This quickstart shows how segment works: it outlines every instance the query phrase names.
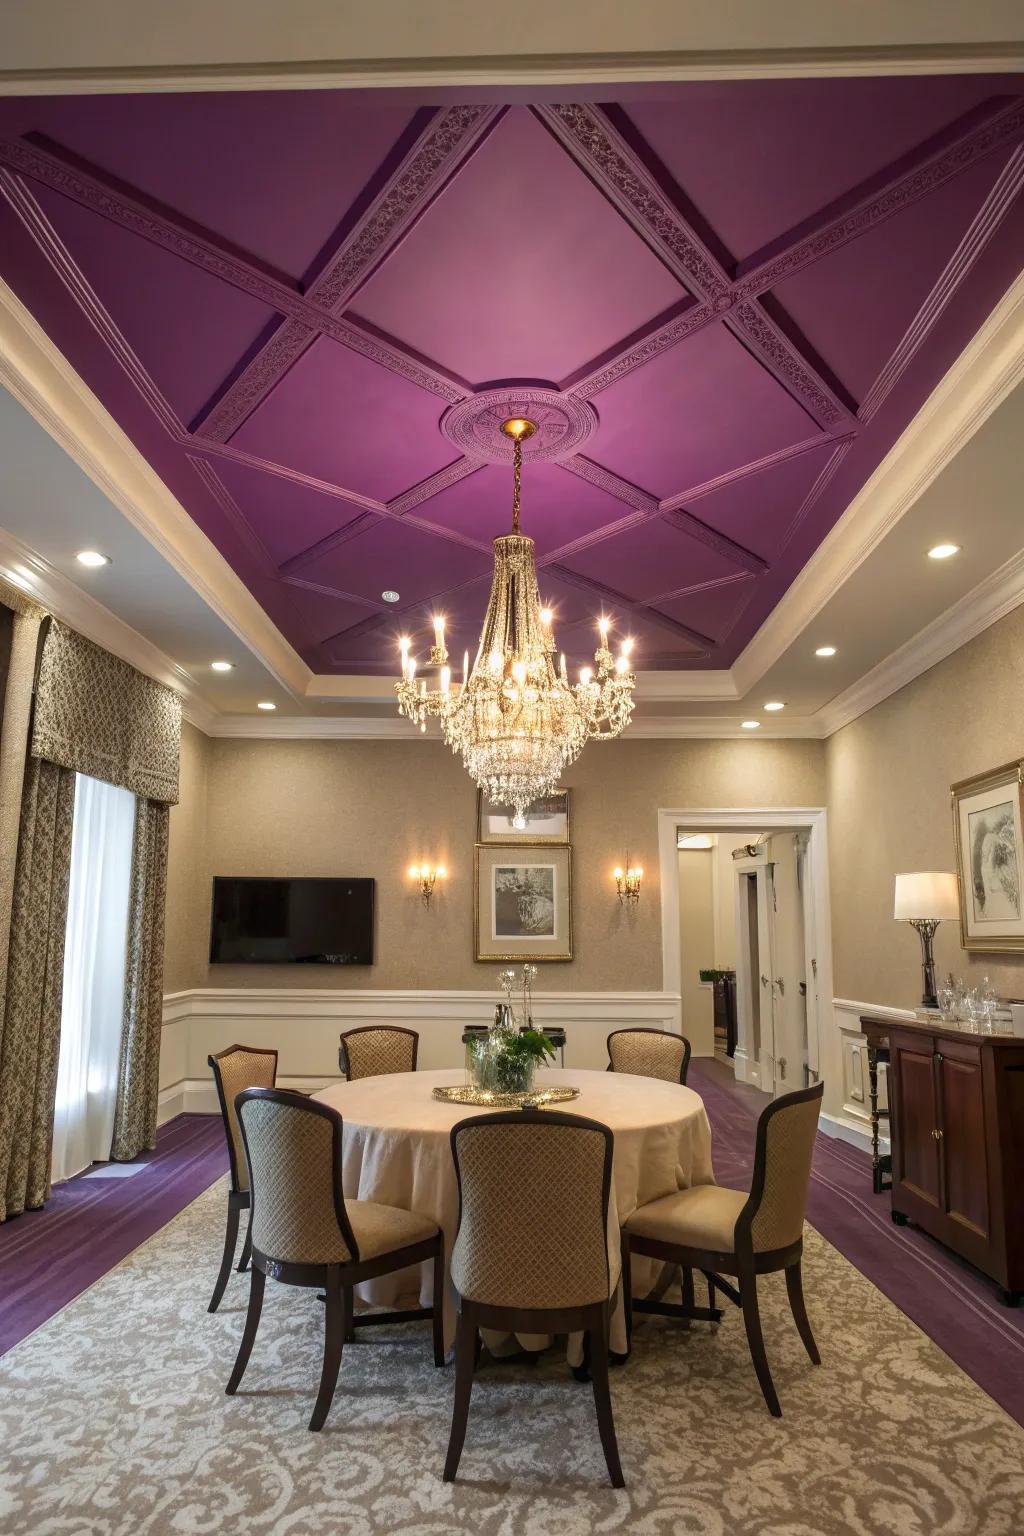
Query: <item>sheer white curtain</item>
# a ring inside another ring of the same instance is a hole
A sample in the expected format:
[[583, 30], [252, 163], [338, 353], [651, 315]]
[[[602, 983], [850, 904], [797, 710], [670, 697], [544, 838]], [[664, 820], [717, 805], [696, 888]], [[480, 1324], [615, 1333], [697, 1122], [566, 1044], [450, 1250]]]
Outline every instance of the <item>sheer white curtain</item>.
[[131, 792], [78, 773], [76, 783], [64, 965], [62, 1015], [52, 1161], [52, 1179], [57, 1182], [110, 1155], [119, 1066], [124, 996], [128, 910], [136, 800]]

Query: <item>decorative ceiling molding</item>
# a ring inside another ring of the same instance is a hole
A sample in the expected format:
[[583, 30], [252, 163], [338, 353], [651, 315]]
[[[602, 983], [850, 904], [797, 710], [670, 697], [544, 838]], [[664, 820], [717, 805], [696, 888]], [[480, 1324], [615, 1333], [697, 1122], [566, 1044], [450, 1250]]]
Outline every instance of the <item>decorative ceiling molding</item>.
[[[279, 716], [261, 717], [221, 714], [213, 721], [206, 734], [218, 738], [284, 740], [376, 740], [443, 745], [443, 739], [433, 722], [423, 734], [402, 718], [312, 717]], [[750, 743], [754, 733], [743, 730], [738, 719], [715, 717], [672, 717], [634, 716], [624, 741], [659, 739], [731, 739]], [[768, 722], [756, 733], [758, 739], [821, 739], [822, 731], [816, 720], [807, 718]]]
[[598, 420], [592, 406], [556, 389], [524, 383], [479, 390], [468, 399], [451, 406], [440, 419], [441, 433], [461, 452], [475, 459], [490, 463], [512, 463], [515, 445], [502, 430], [502, 423], [516, 417], [529, 417], [537, 430], [520, 445], [524, 462], [559, 462], [574, 452], [597, 430]]
[[731, 668], [742, 696], [748, 692], [810, 625], [828, 601], [866, 559], [1006, 396], [1024, 377], [1024, 273], [1015, 282], [809, 560]]
[[305, 695], [312, 673], [219, 552], [152, 469], [114, 419], [82, 381], [8, 285], [0, 279], [0, 381], [63, 448], [98, 487], [267, 668], [284, 689], [298, 697]]
[[595, 596], [636, 617], [645, 619], [667, 630], [693, 647], [696, 654], [705, 657], [710, 655], [715, 643], [710, 637], [686, 624], [672, 618], [646, 603], [630, 599], [615, 589], [589, 577], [584, 576], [562, 565], [550, 564], [544, 568], [563, 583]]
[[806, 230], [792, 230], [742, 263], [737, 275], [736, 297], [761, 294], [921, 199], [990, 153], [1016, 143], [1024, 132], [1024, 102], [1017, 100], [993, 113], [980, 107], [900, 160], [897, 175], [891, 170], [872, 181], [866, 190], [856, 189]]
[[395, 515], [403, 517], [414, 508], [469, 476], [482, 467], [480, 463], [468, 458], [460, 458], [388, 503], [388, 510]]
[[[620, 359], [606, 362], [601, 377], [614, 381], [619, 360], [628, 373], [711, 321], [722, 317], [760, 361], [821, 426], [829, 429], [852, 414], [827, 383], [755, 300], [748, 287], [738, 285], [660, 183], [668, 174], [657, 177], [617, 129], [609, 110], [585, 104], [534, 106], [532, 111], [684, 287], [695, 295], [703, 312], [689, 311], [637, 347], [629, 340]], [[589, 395], [597, 392], [588, 377], [584, 383]]]
[[[307, 302], [325, 312], [340, 312], [384, 259], [395, 250], [420, 216], [487, 136], [506, 110], [477, 104], [440, 109], [305, 292]], [[305, 321], [286, 319], [274, 336], [193, 428], [201, 435], [217, 441], [227, 441], [317, 334]], [[455, 391], [432, 370], [421, 369], [394, 343], [388, 349], [387, 366], [409, 378], [416, 371], [416, 381], [455, 401], [463, 392]], [[374, 348], [373, 338], [366, 334], [367, 347]]]
[[83, 636], [177, 693], [182, 699], [186, 717], [208, 735], [217, 721], [217, 713], [200, 695], [195, 678], [146, 637], [125, 622], [4, 528], [0, 528], [0, 567], [13, 577], [15, 584], [28, 590], [51, 613]]

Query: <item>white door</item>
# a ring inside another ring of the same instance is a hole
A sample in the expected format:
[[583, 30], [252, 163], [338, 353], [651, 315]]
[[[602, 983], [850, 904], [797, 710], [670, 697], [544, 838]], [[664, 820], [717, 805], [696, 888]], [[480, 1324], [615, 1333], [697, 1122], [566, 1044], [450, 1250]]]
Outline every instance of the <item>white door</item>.
[[807, 1086], [807, 1046], [806, 953], [804, 939], [804, 896], [798, 871], [798, 839], [793, 833], [771, 837], [769, 846], [768, 889], [768, 918], [771, 934], [772, 968], [770, 972], [773, 1024], [773, 1056], [771, 1081], [763, 1073], [761, 1086], [777, 1096]]
[[771, 1091], [774, 1080], [775, 1033], [772, 980], [773, 973], [770, 874], [766, 847], [762, 844], [755, 854], [734, 859], [736, 908], [737, 1038], [734, 1066], [736, 1078]]

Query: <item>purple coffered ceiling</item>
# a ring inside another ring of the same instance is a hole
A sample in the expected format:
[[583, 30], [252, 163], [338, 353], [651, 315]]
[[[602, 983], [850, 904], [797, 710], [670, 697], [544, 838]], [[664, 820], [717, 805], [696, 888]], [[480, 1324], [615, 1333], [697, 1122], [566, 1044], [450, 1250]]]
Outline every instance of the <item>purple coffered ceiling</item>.
[[556, 611], [559, 643], [576, 659], [593, 651], [593, 617], [602, 609], [636, 639], [639, 667], [728, 667], [1024, 264], [1024, 100], [1014, 79], [970, 78], [701, 83], [613, 92], [605, 105], [566, 100], [411, 103], [402, 93], [330, 92], [8, 100], [0, 104], [0, 272], [316, 672], [394, 671], [396, 634], [410, 630], [424, 654], [431, 611], [444, 609], [454, 652], [475, 646], [490, 579], [490, 541], [509, 527], [511, 480], [502, 416], [530, 412], [541, 426], [524, 451], [523, 527], [536, 538], [542, 591]]

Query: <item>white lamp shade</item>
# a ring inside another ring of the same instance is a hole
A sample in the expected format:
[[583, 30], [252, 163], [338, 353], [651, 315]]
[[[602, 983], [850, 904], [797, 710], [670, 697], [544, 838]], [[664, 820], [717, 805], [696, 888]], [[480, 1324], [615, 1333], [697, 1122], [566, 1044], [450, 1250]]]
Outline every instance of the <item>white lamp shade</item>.
[[916, 919], [929, 919], [941, 921], [956, 920], [959, 916], [959, 902], [956, 874], [943, 872], [914, 872], [896, 874], [894, 916], [896, 920], [909, 921]]

